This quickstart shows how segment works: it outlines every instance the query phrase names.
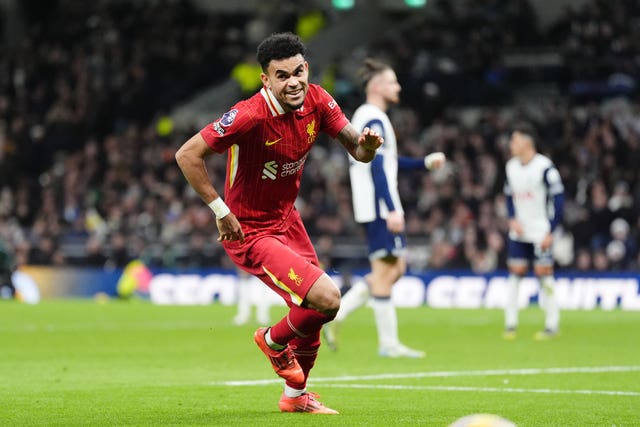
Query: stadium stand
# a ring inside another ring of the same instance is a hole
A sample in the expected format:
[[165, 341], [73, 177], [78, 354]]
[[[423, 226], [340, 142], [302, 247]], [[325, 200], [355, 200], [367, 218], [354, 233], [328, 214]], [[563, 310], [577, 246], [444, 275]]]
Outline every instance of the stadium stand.
[[[213, 215], [186, 186], [172, 156], [177, 147], [203, 123], [225, 108], [220, 102], [239, 90], [230, 77], [233, 67], [253, 52], [255, 41], [266, 31], [295, 30], [296, 20], [314, 4], [287, 2], [279, 20], [263, 22], [273, 11], [204, 10], [198, 1], [79, 2], [60, 0], [43, 4], [34, 1], [8, 2], [2, 10], [3, 53], [0, 57], [0, 234], [14, 246], [18, 264], [121, 267], [134, 257], [153, 265], [172, 268], [233, 267], [214, 240]], [[461, 8], [458, 2], [434, 1], [422, 12], [370, 12], [391, 22], [387, 30], [358, 39], [349, 32], [349, 44], [319, 51], [311, 61], [314, 79], [332, 81], [333, 93], [348, 115], [361, 97], [352, 77], [355, 65], [368, 54], [392, 61], [403, 86], [403, 105], [391, 112], [403, 152], [417, 156], [443, 150], [452, 161], [442, 173], [401, 175], [400, 188], [406, 204], [412, 270], [464, 268], [482, 272], [504, 267], [505, 214], [501, 192], [509, 126], [513, 119], [525, 117], [537, 124], [542, 150], [555, 160], [567, 188], [567, 210], [559, 240], [557, 259], [561, 267], [580, 270], [625, 271], [639, 268], [638, 232], [640, 129], [636, 78], [639, 74], [640, 7], [633, 1], [589, 0], [540, 24], [532, 1], [470, 0]], [[336, 145], [321, 139], [307, 162], [299, 207], [325, 265], [345, 269], [367, 264], [361, 231], [352, 220], [346, 158]], [[325, 17], [324, 26], [309, 42], [332, 47], [350, 16], [319, 8]], [[214, 158], [208, 166], [215, 182], [224, 180], [224, 158]]]

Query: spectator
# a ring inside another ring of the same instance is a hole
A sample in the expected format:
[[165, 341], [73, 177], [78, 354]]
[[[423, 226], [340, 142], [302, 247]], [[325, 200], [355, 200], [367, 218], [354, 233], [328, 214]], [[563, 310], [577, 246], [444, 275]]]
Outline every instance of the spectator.
[[[399, 63], [398, 78], [404, 89], [406, 106], [389, 114], [409, 156], [443, 150], [453, 161], [439, 174], [400, 177], [399, 188], [405, 196], [407, 234], [423, 256], [412, 258], [408, 268], [470, 268], [472, 255], [481, 250], [491, 230], [507, 233], [497, 183], [502, 182], [502, 171], [495, 167], [507, 159], [508, 126], [516, 113], [537, 122], [546, 142], [539, 148], [554, 159], [567, 189], [566, 229], [574, 238], [574, 269], [583, 268], [610, 244], [610, 225], [617, 216], [628, 221], [630, 239], [637, 239], [640, 198], [640, 115], [636, 97], [640, 65], [632, 60], [639, 51], [637, 44], [640, 7], [636, 2], [606, 2], [591, 0], [564, 12], [551, 27], [537, 27], [534, 10], [523, 0], [499, 8], [474, 0], [463, 11], [443, 2], [434, 3], [443, 16], [419, 14], [379, 34], [370, 44], [344, 54], [335, 67], [341, 82], [334, 95], [347, 111], [358, 105], [349, 65], [370, 51]], [[165, 261], [192, 268], [185, 260], [192, 251], [190, 235], [210, 233], [214, 223], [197, 209], [170, 155], [192, 130], [176, 125], [159, 133], [155, 121], [199, 87], [226, 78], [251, 45], [277, 28], [294, 26], [300, 11], [295, 2], [263, 5], [249, 16], [206, 15], [188, 1], [96, 4], [63, 0], [39, 6], [40, 14], [28, 14], [21, 44], [6, 47], [0, 62], [0, 140], [0, 223], [10, 221], [20, 228], [8, 238], [16, 250], [16, 257], [28, 262], [29, 252], [41, 257], [40, 243], [47, 234], [57, 248], [47, 262], [86, 262], [75, 257], [88, 239], [99, 238], [103, 256], [110, 256], [109, 234], [122, 233], [131, 252], [139, 251], [162, 267], [161, 246], [169, 244], [175, 253]], [[319, 139], [316, 153], [308, 159], [298, 205], [315, 242], [330, 234], [334, 245], [365, 243], [357, 228], [352, 227], [347, 177], [330, 167], [341, 155], [335, 147]], [[499, 66], [499, 58], [509, 59], [510, 52], [525, 56], [542, 49], [560, 56], [563, 66], [516, 68]], [[516, 95], [541, 76], [557, 95], [540, 95], [516, 105]], [[217, 159], [206, 165], [217, 181], [224, 176], [224, 161]], [[211, 252], [211, 263], [230, 268], [226, 256]], [[470, 224], [464, 227], [457, 216], [462, 204], [470, 213]], [[463, 244], [460, 235], [469, 227], [474, 238]], [[184, 75], [184, 61], [189, 62], [189, 75]]]

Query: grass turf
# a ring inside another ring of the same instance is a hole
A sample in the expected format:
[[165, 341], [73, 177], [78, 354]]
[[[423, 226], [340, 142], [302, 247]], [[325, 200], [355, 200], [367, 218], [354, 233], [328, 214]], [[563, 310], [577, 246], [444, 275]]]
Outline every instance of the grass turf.
[[[640, 426], [640, 312], [563, 311], [561, 336], [553, 341], [537, 342], [531, 338], [542, 325], [542, 312], [534, 307], [521, 312], [519, 337], [514, 341], [502, 341], [502, 312], [498, 310], [436, 310], [425, 307], [399, 310], [400, 336], [407, 345], [428, 351], [424, 360], [378, 358], [372, 311], [362, 308], [342, 325], [338, 352], [332, 353], [323, 345], [308, 388], [321, 394], [324, 404], [340, 411], [338, 416], [279, 413], [277, 403], [283, 386], [251, 339], [257, 325], [237, 327], [230, 323], [236, 308], [223, 306], [156, 306], [143, 302], [109, 302], [103, 305], [90, 300], [52, 300], [33, 306], [0, 300], [0, 425], [47, 425], [56, 426], [117, 425], [154, 426], [185, 425], [270, 426], [281, 425], [336, 426], [419, 425], [444, 426], [465, 415], [476, 413], [496, 413], [522, 426]], [[273, 320], [285, 313], [283, 307], [272, 308]]]

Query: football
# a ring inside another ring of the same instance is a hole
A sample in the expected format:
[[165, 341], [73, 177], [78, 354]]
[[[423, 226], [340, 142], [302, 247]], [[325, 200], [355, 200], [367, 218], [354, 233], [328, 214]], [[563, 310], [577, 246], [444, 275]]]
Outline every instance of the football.
[[516, 424], [506, 419], [496, 415], [490, 414], [473, 414], [460, 418], [448, 426], [451, 427], [516, 427]]

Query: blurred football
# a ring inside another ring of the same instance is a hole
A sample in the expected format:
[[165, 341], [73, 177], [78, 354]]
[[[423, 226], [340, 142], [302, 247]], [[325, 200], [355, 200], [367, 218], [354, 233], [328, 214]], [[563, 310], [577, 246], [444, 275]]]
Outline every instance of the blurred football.
[[496, 415], [490, 414], [472, 414], [459, 419], [448, 426], [450, 427], [516, 427], [516, 424], [506, 419]]

